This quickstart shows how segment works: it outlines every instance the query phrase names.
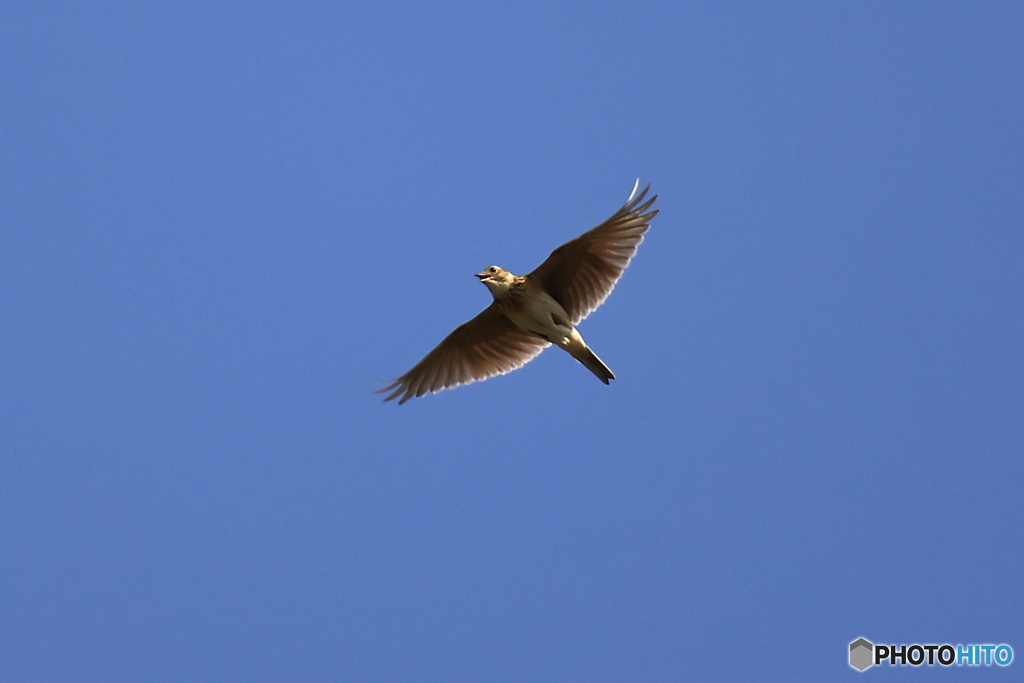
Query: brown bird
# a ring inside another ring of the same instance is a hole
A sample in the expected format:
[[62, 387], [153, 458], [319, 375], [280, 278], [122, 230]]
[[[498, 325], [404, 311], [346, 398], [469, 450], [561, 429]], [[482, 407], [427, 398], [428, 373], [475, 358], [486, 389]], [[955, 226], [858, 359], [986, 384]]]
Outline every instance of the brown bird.
[[474, 318], [458, 327], [414, 367], [377, 393], [392, 391], [384, 400], [389, 401], [400, 396], [399, 405], [410, 399], [509, 372], [526, 364], [550, 344], [555, 344], [569, 353], [607, 385], [615, 376], [586, 344], [575, 326], [605, 301], [634, 255], [657, 210], [648, 211], [658, 195], [644, 201], [649, 185], [638, 194], [638, 179], [626, 203], [606, 221], [554, 250], [539, 267], [527, 275], [516, 276], [497, 265], [475, 275], [487, 286], [494, 298], [493, 303]]

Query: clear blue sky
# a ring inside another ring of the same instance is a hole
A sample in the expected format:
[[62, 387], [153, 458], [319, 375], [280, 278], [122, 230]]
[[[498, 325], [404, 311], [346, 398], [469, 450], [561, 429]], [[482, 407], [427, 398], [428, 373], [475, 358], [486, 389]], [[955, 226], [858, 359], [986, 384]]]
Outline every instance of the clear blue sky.
[[[845, 661], [848, 642], [1007, 643], [1024, 659], [1024, 11], [1019, 3], [544, 3], [529, 4], [257, 3], [8, 3], [0, 12], [0, 676], [4, 681], [497, 681], [858, 680]], [[493, 263], [525, 273], [562, 242], [601, 221], [623, 203], [636, 177], [652, 184], [661, 213], [613, 296], [580, 329], [619, 378], [607, 387], [565, 354], [551, 349], [516, 373], [396, 406], [371, 393], [491, 301], [472, 274]], [[1014, 670], [924, 673], [1005, 680]], [[876, 670], [862, 675], [895, 679], [912, 672]]]

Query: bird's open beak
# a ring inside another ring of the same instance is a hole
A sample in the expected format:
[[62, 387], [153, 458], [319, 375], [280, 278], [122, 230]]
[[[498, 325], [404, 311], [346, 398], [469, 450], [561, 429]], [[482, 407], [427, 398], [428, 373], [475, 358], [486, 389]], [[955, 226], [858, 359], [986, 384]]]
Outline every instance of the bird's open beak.
[[482, 280], [488, 277], [488, 273], [476, 273], [478, 274], [473, 275], [481, 280]]

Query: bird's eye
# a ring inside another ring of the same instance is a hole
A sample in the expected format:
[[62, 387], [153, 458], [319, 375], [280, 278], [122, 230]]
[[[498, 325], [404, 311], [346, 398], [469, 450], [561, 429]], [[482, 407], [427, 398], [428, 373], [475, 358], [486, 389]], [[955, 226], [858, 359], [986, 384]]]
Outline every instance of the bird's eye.
[[494, 267], [490, 267], [489, 270], [490, 273], [494, 273], [496, 272], [496, 268]]

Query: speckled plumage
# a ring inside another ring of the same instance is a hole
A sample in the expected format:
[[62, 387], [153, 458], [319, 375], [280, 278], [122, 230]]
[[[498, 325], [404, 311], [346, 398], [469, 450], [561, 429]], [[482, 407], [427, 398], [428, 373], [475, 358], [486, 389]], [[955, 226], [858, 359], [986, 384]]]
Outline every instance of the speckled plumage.
[[457, 328], [414, 367], [378, 392], [391, 392], [384, 400], [399, 398], [400, 405], [411, 398], [510, 372], [527, 363], [552, 342], [567, 351], [606, 384], [615, 376], [589, 348], [574, 326], [603, 303], [628, 265], [657, 211], [649, 209], [658, 196], [645, 200], [649, 185], [638, 193], [638, 180], [628, 200], [615, 214], [601, 224], [559, 247], [536, 269], [527, 275], [515, 276], [503, 268], [492, 266], [477, 275], [493, 294], [494, 302], [477, 316]]

